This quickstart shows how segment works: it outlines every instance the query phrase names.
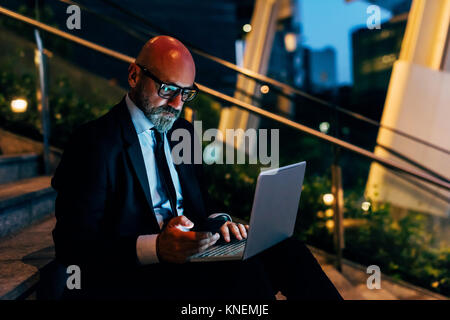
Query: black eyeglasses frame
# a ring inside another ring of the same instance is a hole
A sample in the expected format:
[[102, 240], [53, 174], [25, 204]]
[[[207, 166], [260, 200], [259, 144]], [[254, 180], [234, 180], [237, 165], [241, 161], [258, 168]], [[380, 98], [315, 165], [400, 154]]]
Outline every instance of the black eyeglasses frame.
[[[181, 93], [181, 100], [184, 102], [191, 101], [195, 98], [199, 91], [199, 90], [196, 84], [194, 83], [192, 88], [183, 88], [178, 86], [174, 84], [166, 83], [162, 81], [158, 78], [146, 68], [140, 64], [136, 63], [137, 66], [141, 69], [145, 76], [149, 77], [159, 85], [158, 94], [161, 98], [168, 99], [172, 99], [176, 97]], [[172, 94], [169, 96], [164, 95], [162, 92], [166, 86], [170, 86], [178, 88], [176, 89], [178, 90], [174, 90]], [[194, 92], [192, 96], [187, 98], [183, 98], [186, 93], [188, 93], [189, 92]]]

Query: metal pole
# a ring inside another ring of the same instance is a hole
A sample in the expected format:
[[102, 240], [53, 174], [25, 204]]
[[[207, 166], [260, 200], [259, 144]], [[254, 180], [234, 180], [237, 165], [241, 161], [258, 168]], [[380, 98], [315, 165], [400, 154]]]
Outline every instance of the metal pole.
[[41, 112], [42, 122], [43, 146], [44, 172], [46, 175], [50, 174], [50, 156], [49, 143], [50, 129], [49, 108], [48, 101], [47, 70], [46, 57], [44, 53], [42, 42], [39, 32], [37, 29], [34, 30], [37, 46], [35, 62], [38, 69], [39, 79], [39, 86], [37, 90], [37, 94], [38, 108]]
[[343, 217], [344, 201], [342, 183], [342, 176], [341, 167], [337, 163], [339, 156], [339, 149], [334, 146], [333, 149], [335, 149], [335, 161], [332, 166], [332, 192], [334, 196], [333, 208], [334, 214], [334, 237], [333, 237], [336, 256], [335, 264], [338, 271], [342, 272], [342, 252], [345, 246], [344, 239]]
[[[332, 148], [333, 154], [333, 163], [331, 168], [332, 178], [332, 193], [334, 197], [333, 207], [334, 215], [334, 232], [333, 236], [336, 259], [335, 264], [338, 271], [342, 273], [342, 252], [345, 245], [344, 240], [343, 215], [344, 203], [342, 180], [342, 171], [339, 162], [341, 149], [337, 146], [333, 144]], [[335, 137], [339, 138], [339, 119], [336, 109], [332, 114], [332, 128]]]

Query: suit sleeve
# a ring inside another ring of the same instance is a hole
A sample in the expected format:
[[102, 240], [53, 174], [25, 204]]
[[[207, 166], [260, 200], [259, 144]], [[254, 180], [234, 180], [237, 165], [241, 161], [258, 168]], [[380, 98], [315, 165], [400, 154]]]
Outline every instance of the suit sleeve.
[[66, 264], [92, 264], [98, 266], [115, 264], [126, 265], [137, 265], [138, 261], [136, 253], [136, 246], [137, 236], [122, 236], [106, 231], [105, 225], [112, 219], [109, 199], [110, 195], [109, 189], [106, 157], [107, 147], [99, 142], [98, 133], [92, 130], [79, 130], [71, 139], [64, 152], [63, 156], [52, 180], [52, 186], [58, 192], [55, 204], [55, 213], [57, 221], [53, 234], [57, 259]]

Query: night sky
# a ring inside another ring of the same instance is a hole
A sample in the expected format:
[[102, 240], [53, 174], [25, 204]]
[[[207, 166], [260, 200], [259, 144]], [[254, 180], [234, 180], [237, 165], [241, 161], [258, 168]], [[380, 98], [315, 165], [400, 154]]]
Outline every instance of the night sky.
[[[366, 21], [370, 15], [366, 13], [367, 7], [372, 4], [362, 1], [355, 1], [347, 4], [344, 0], [300, 0], [301, 4], [299, 9], [302, 21], [303, 35], [303, 44], [314, 49], [322, 49], [328, 46], [334, 47], [337, 51], [337, 80], [340, 85], [352, 83], [351, 34], [352, 30], [358, 29], [362, 27], [366, 27]], [[381, 23], [387, 20], [391, 17], [391, 13], [381, 8]]]

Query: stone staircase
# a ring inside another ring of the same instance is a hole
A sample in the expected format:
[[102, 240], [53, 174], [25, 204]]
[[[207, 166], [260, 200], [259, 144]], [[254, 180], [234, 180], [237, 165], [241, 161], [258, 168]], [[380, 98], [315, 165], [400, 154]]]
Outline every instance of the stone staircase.
[[334, 256], [314, 247], [309, 248], [317, 260], [328, 277], [333, 283], [345, 300], [449, 300], [444, 296], [399, 280], [393, 279], [385, 275], [381, 274], [381, 289], [369, 289], [366, 283], [369, 276], [366, 272], [366, 268], [356, 263], [343, 259], [342, 268], [342, 272], [340, 272], [333, 266]]
[[21, 154], [17, 155], [0, 155], [0, 299], [15, 299], [24, 295], [26, 291], [39, 277], [39, 270], [50, 260], [40, 266], [33, 265], [38, 260], [34, 257], [32, 263], [24, 263], [28, 255], [33, 255], [42, 250], [44, 246], [52, 246], [51, 235], [51, 229], [42, 227], [42, 222], [53, 221], [54, 203], [57, 194], [50, 186], [51, 176], [41, 176], [42, 168], [41, 157], [36, 154]]
[[56, 194], [50, 185], [51, 176], [40, 176], [40, 157], [34, 154], [26, 154], [28, 155], [6, 156], [0, 156], [0, 238], [4, 237], [20, 230], [36, 221], [44, 218], [52, 213], [54, 209], [54, 201]]

